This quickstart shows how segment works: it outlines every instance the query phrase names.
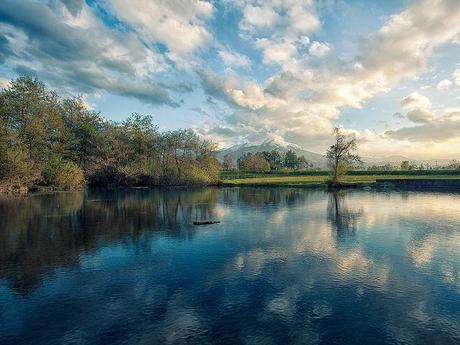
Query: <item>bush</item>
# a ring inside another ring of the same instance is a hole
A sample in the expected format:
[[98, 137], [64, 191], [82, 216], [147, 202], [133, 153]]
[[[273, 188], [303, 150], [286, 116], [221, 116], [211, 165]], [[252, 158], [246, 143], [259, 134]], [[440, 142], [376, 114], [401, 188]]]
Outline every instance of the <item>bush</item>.
[[81, 188], [85, 185], [85, 181], [84, 174], [82, 170], [78, 165], [73, 162], [64, 160], [59, 157], [53, 157], [44, 167], [42, 171], [42, 177], [45, 184], [54, 188], [62, 190], [76, 190]]
[[0, 145], [0, 151], [2, 152], [0, 155], [0, 193], [4, 192], [7, 193], [22, 192], [20, 193], [27, 192], [30, 183], [38, 177], [32, 174], [32, 163], [26, 152], [19, 147], [12, 148]]
[[206, 156], [188, 165], [186, 171], [183, 182], [186, 184], [196, 185], [199, 184], [217, 184], [219, 180], [220, 164], [214, 157]]
[[254, 154], [248, 153], [248, 154], [244, 156], [239, 159], [239, 168], [241, 171], [252, 172], [269, 172], [270, 170], [270, 166], [269, 162], [265, 159], [261, 153], [258, 153]]

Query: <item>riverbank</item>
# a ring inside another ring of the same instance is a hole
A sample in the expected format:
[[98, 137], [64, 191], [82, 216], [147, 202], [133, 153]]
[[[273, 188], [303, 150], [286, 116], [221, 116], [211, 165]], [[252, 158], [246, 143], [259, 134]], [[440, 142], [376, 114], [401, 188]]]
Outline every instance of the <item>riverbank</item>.
[[[325, 175], [312, 176], [298, 175], [297, 176], [255, 177], [228, 179], [221, 180], [221, 186], [242, 186], [273, 187], [324, 187], [328, 185], [329, 176]], [[342, 187], [347, 187], [370, 186], [378, 184], [395, 184], [399, 185], [404, 184], [400, 181], [411, 181], [407, 185], [417, 182], [417, 185], [423, 186], [424, 184], [417, 181], [431, 181], [429, 185], [436, 185], [433, 181], [455, 181], [451, 184], [457, 186], [460, 182], [460, 172], [459, 175], [358, 175], [352, 176], [348, 175], [343, 177], [342, 182]], [[439, 185], [447, 186], [450, 184], [445, 182]]]
[[[286, 187], [309, 188], [328, 188], [332, 187], [329, 183], [329, 176], [325, 175], [290, 175], [288, 176], [276, 176], [248, 177], [232, 179], [221, 178], [218, 183], [203, 185], [204, 184], [172, 185], [132, 186], [112, 186], [108, 187], [86, 186], [79, 190], [83, 190], [87, 188], [96, 189], [116, 189], [123, 188], [127, 189], [154, 188], [172, 188], [191, 189], [203, 187]], [[428, 189], [436, 188], [460, 190], [460, 173], [457, 175], [348, 175], [343, 177], [341, 184], [332, 188], [386, 187]], [[38, 187], [34, 186], [33, 188], [11, 189], [0, 189], [0, 196], [16, 195], [41, 194], [60, 192], [65, 191], [50, 187]]]

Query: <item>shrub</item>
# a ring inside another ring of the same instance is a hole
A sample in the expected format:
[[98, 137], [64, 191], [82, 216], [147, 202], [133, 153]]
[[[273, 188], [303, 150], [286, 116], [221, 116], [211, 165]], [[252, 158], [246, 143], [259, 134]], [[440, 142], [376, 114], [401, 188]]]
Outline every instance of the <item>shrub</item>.
[[76, 190], [81, 188], [85, 185], [85, 181], [84, 174], [82, 170], [78, 165], [73, 162], [64, 160], [59, 157], [53, 157], [44, 167], [42, 171], [42, 177], [45, 184], [54, 188], [62, 190]]
[[241, 171], [254, 172], [269, 172], [270, 170], [270, 165], [268, 161], [264, 158], [262, 154], [258, 153], [254, 154], [248, 153], [248, 154], [244, 156], [239, 159], [239, 168]]
[[201, 158], [197, 161], [191, 163], [187, 166], [185, 174], [183, 184], [217, 184], [219, 180], [220, 164], [215, 158], [208, 156]]
[[0, 155], [0, 192], [12, 193], [15, 192], [27, 192], [29, 186], [32, 181], [38, 178], [32, 172], [32, 163], [25, 150], [23, 150], [19, 147], [6, 147], [6, 145], [0, 145], [0, 151], [2, 152]]

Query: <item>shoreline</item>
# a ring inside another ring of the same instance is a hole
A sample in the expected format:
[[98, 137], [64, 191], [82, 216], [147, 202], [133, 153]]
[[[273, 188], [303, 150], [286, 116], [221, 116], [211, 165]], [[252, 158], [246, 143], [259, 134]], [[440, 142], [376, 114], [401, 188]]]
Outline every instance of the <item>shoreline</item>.
[[57, 193], [82, 192], [89, 190], [132, 190], [155, 189], [191, 189], [189, 190], [204, 188], [240, 188], [244, 187], [257, 188], [289, 188], [312, 189], [335, 190], [358, 189], [397, 190], [434, 191], [460, 191], [460, 175], [453, 178], [421, 178], [393, 179], [389, 178], [381, 179], [377, 179], [372, 182], [345, 182], [335, 185], [326, 182], [310, 183], [303, 183], [299, 182], [295, 183], [277, 182], [230, 182], [220, 181], [214, 184], [200, 185], [163, 185], [141, 186], [93, 186], [89, 185], [81, 189], [71, 190], [63, 190], [48, 188], [37, 188], [30, 189], [26, 192], [14, 192], [10, 193], [0, 192], [0, 198], [9, 198], [56, 194]]

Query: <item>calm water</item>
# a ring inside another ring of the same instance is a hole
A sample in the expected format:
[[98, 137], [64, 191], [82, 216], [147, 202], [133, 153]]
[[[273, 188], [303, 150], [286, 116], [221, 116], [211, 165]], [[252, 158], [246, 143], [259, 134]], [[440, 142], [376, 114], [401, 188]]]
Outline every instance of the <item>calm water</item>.
[[[337, 193], [295, 189], [246, 189], [236, 189], [97, 191], [28, 197], [23, 199], [0, 200], [0, 344], [275, 344], [460, 344], [460, 195], [443, 193], [349, 191]], [[221, 224], [196, 227], [190, 224], [197, 219], [221, 219]]]

